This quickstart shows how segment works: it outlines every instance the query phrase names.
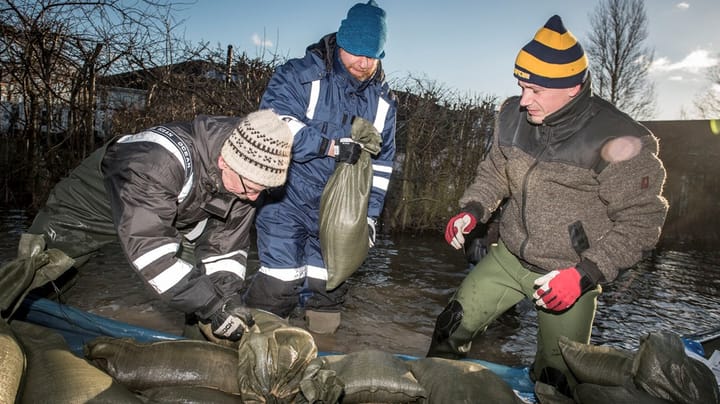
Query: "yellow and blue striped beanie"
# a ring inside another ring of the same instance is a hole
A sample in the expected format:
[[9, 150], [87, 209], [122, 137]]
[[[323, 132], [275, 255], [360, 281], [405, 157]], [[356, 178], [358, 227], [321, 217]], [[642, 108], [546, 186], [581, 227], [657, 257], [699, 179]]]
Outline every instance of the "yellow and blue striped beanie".
[[568, 88], [584, 82], [587, 76], [588, 66], [587, 58], [583, 49], [574, 36], [565, 27], [559, 15], [553, 15], [536, 34], [533, 39], [520, 50], [515, 62], [514, 75], [518, 80], [539, 85], [548, 88]]

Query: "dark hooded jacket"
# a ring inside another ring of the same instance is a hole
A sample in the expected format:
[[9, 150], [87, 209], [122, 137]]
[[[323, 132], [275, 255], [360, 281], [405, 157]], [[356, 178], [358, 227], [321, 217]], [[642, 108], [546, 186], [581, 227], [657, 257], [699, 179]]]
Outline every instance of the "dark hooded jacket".
[[[219, 308], [224, 298], [240, 289], [245, 276], [249, 246], [249, 234], [255, 211], [254, 206], [239, 199], [223, 187], [217, 161], [223, 143], [238, 125], [242, 118], [200, 116], [190, 122], [173, 123], [151, 128], [136, 134], [118, 137], [89, 157], [67, 177], [55, 186], [43, 211], [46, 218], [43, 223], [32, 223], [49, 238], [48, 247], [60, 248], [74, 258], [98, 249], [98, 240], [117, 237], [129, 261], [145, 282], [175, 309], [205, 318]], [[193, 254], [183, 250], [194, 246], [194, 261], [189, 261]]]

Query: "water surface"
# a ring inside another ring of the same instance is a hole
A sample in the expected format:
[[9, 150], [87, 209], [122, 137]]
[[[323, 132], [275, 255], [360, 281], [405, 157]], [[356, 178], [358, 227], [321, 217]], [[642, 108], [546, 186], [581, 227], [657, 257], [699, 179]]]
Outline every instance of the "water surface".
[[[463, 256], [445, 243], [442, 234], [438, 234], [379, 236], [376, 248], [372, 249], [366, 262], [349, 280], [351, 287], [346, 303], [341, 327], [334, 336], [315, 336], [320, 351], [345, 352], [374, 349], [423, 357], [427, 350], [435, 319], [468, 270]], [[592, 336], [592, 343], [609, 345], [632, 350], [637, 349], [640, 337], [652, 331], [669, 330], [684, 336], [720, 326], [720, 253], [691, 251], [657, 251], [654, 255], [621, 274], [615, 282], [603, 288]], [[75, 285], [61, 295], [61, 301], [76, 307], [119, 320], [168, 332], [181, 333], [185, 316], [170, 309], [161, 302], [143, 285], [127, 263], [118, 245], [111, 245], [103, 250], [81, 269]], [[535, 312], [530, 302], [524, 302], [494, 323], [486, 333], [475, 340], [469, 356], [510, 365], [526, 365], [531, 364], [535, 349]], [[17, 241], [31, 219], [21, 210], [0, 211], [0, 261], [5, 262], [15, 256]], [[251, 252], [249, 271], [257, 270], [256, 254]], [[302, 325], [300, 313], [291, 320], [295, 325]]]

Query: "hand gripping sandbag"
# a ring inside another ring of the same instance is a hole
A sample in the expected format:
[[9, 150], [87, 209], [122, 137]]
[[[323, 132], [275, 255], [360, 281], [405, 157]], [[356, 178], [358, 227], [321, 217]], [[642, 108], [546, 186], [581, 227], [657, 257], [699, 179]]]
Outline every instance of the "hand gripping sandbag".
[[358, 269], [365, 259], [368, 251], [368, 236], [367, 213], [373, 173], [371, 156], [380, 152], [381, 142], [380, 135], [370, 122], [356, 116], [353, 122], [351, 131], [352, 139], [363, 146], [361, 154], [356, 164], [338, 163], [334, 172], [325, 187], [321, 198], [319, 220], [319, 236], [324, 260], [328, 271], [327, 290], [335, 289]]

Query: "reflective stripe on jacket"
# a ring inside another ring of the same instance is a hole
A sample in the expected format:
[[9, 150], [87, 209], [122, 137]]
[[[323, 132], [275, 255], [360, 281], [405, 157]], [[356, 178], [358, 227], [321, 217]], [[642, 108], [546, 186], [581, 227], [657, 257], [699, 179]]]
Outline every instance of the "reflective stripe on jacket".
[[[147, 283], [173, 307], [187, 313], [197, 312], [201, 316], [208, 315], [218, 308], [223, 296], [238, 291], [245, 276], [249, 246], [249, 234], [255, 210], [251, 204], [243, 202], [223, 188], [217, 162], [222, 144], [242, 118], [199, 116], [189, 123], [174, 123], [149, 129], [137, 134], [119, 137], [108, 146], [102, 163], [105, 185], [109, 195], [119, 240], [129, 260]], [[180, 258], [183, 236], [194, 243], [195, 262], [187, 262]]]

